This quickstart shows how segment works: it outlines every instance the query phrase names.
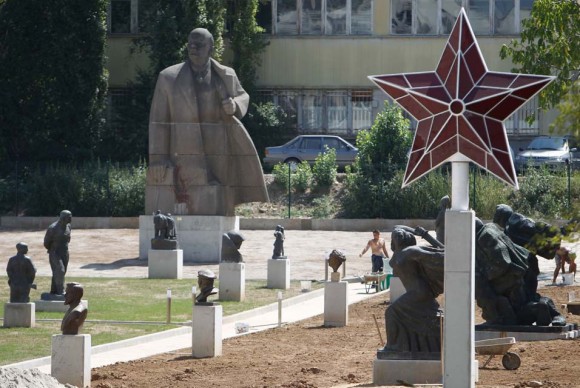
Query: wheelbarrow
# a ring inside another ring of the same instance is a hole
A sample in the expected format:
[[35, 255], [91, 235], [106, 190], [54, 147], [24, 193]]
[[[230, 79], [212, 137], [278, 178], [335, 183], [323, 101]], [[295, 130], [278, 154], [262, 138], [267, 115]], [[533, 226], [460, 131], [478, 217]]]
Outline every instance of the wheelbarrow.
[[521, 360], [518, 354], [508, 351], [516, 342], [515, 337], [505, 337], [503, 338], [499, 338], [475, 341], [475, 353], [481, 355], [488, 355], [489, 357], [480, 368], [485, 368], [495, 355], [503, 355], [502, 362], [503, 367], [508, 370], [515, 370], [519, 368], [521, 364]]
[[372, 272], [364, 275], [363, 280], [364, 285], [365, 283], [365, 290], [367, 295], [373, 287], [376, 286], [376, 292], [382, 291], [384, 288], [384, 282], [388, 274], [383, 272]]

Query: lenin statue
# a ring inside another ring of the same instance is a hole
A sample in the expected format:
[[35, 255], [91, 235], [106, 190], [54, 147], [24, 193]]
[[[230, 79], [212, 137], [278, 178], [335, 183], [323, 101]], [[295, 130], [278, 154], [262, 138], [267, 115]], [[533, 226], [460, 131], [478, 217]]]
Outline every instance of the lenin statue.
[[260, 162], [252, 140], [240, 120], [248, 109], [249, 97], [242, 87], [233, 69], [222, 65], [211, 58], [214, 42], [213, 37], [206, 29], [196, 28], [189, 34], [187, 47], [188, 59], [184, 62], [167, 68], [159, 73], [150, 112], [149, 137], [149, 165], [146, 190], [146, 213], [151, 214], [158, 209], [178, 215], [205, 215], [234, 216], [235, 205], [248, 202], [267, 202], [268, 198]]

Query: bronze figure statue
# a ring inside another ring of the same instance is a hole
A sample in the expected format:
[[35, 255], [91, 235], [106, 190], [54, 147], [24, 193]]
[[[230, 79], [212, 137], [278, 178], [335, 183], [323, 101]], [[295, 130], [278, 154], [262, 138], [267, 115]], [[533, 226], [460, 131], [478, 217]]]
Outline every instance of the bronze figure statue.
[[221, 261], [226, 262], [240, 263], [244, 262], [242, 254], [239, 251], [243, 242], [245, 239], [242, 234], [236, 231], [229, 231], [231, 232], [224, 233], [222, 237], [222, 248]]
[[219, 290], [216, 288], [214, 288], [214, 282], [217, 277], [212, 270], [205, 269], [198, 272], [198, 279], [199, 293], [196, 297], [196, 304], [208, 303], [207, 300], [208, 296], [216, 294]]
[[73, 282], [67, 284], [64, 304], [69, 306], [69, 308], [65, 314], [61, 323], [61, 330], [63, 335], [77, 335], [85, 321], [88, 313], [88, 309], [81, 301], [84, 291], [81, 284]]
[[63, 210], [60, 214], [59, 219], [48, 227], [44, 239], [44, 245], [49, 255], [49, 260], [52, 272], [51, 288], [50, 293], [43, 293], [41, 298], [46, 300], [55, 299], [63, 301], [65, 276], [69, 261], [69, 252], [68, 247], [71, 237], [71, 226], [72, 216], [71, 212], [67, 210]]
[[31, 288], [37, 289], [34, 283], [36, 273], [36, 269], [30, 257], [26, 256], [28, 252], [28, 245], [22, 241], [16, 244], [17, 254], [9, 259], [6, 269], [8, 277], [8, 284], [10, 288], [10, 303], [29, 303], [30, 299], [29, 296]]
[[285, 259], [284, 250], [285, 231], [283, 227], [281, 225], [277, 225], [275, 229], [274, 235], [275, 237], [272, 259]]

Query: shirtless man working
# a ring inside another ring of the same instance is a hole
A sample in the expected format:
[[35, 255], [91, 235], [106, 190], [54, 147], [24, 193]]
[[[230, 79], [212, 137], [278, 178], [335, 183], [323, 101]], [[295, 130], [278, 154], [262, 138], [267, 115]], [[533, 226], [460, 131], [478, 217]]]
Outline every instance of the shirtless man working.
[[380, 238], [380, 233], [376, 228], [373, 232], [373, 239], [369, 240], [366, 246], [358, 257], [362, 257], [367, 251], [370, 247], [372, 253], [371, 257], [372, 263], [372, 272], [383, 272], [383, 257], [389, 258], [384, 238]]

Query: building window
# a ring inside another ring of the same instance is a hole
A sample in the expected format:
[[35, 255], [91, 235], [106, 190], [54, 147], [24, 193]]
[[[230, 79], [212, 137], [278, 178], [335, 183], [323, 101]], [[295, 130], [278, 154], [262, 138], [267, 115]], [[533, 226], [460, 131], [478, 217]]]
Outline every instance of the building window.
[[300, 133], [314, 134], [319, 133], [330, 133], [347, 136], [354, 137], [356, 131], [369, 128], [372, 124], [372, 115], [373, 97], [372, 90], [264, 90], [259, 92], [260, 99], [272, 101], [286, 113], [288, 126], [295, 129]]
[[[504, 122], [506, 129], [507, 135], [537, 135], [540, 133], [539, 126], [539, 116], [541, 112], [538, 106], [538, 96], [535, 96], [520, 108], [511, 116], [506, 120]], [[527, 118], [534, 117], [534, 121], [530, 123]]]
[[107, 18], [108, 32], [112, 34], [119, 34], [138, 33], [138, 0], [111, 0], [109, 3]]
[[533, 0], [391, 0], [391, 33], [403, 35], [445, 35], [450, 33], [461, 7], [465, 7], [475, 34], [480, 35], [500, 34], [505, 35], [516, 35], [521, 31], [520, 23], [521, 19], [529, 16]]
[[273, 22], [272, 31], [278, 35], [368, 35], [372, 34], [372, 6], [373, 0], [272, 0], [272, 8]]

